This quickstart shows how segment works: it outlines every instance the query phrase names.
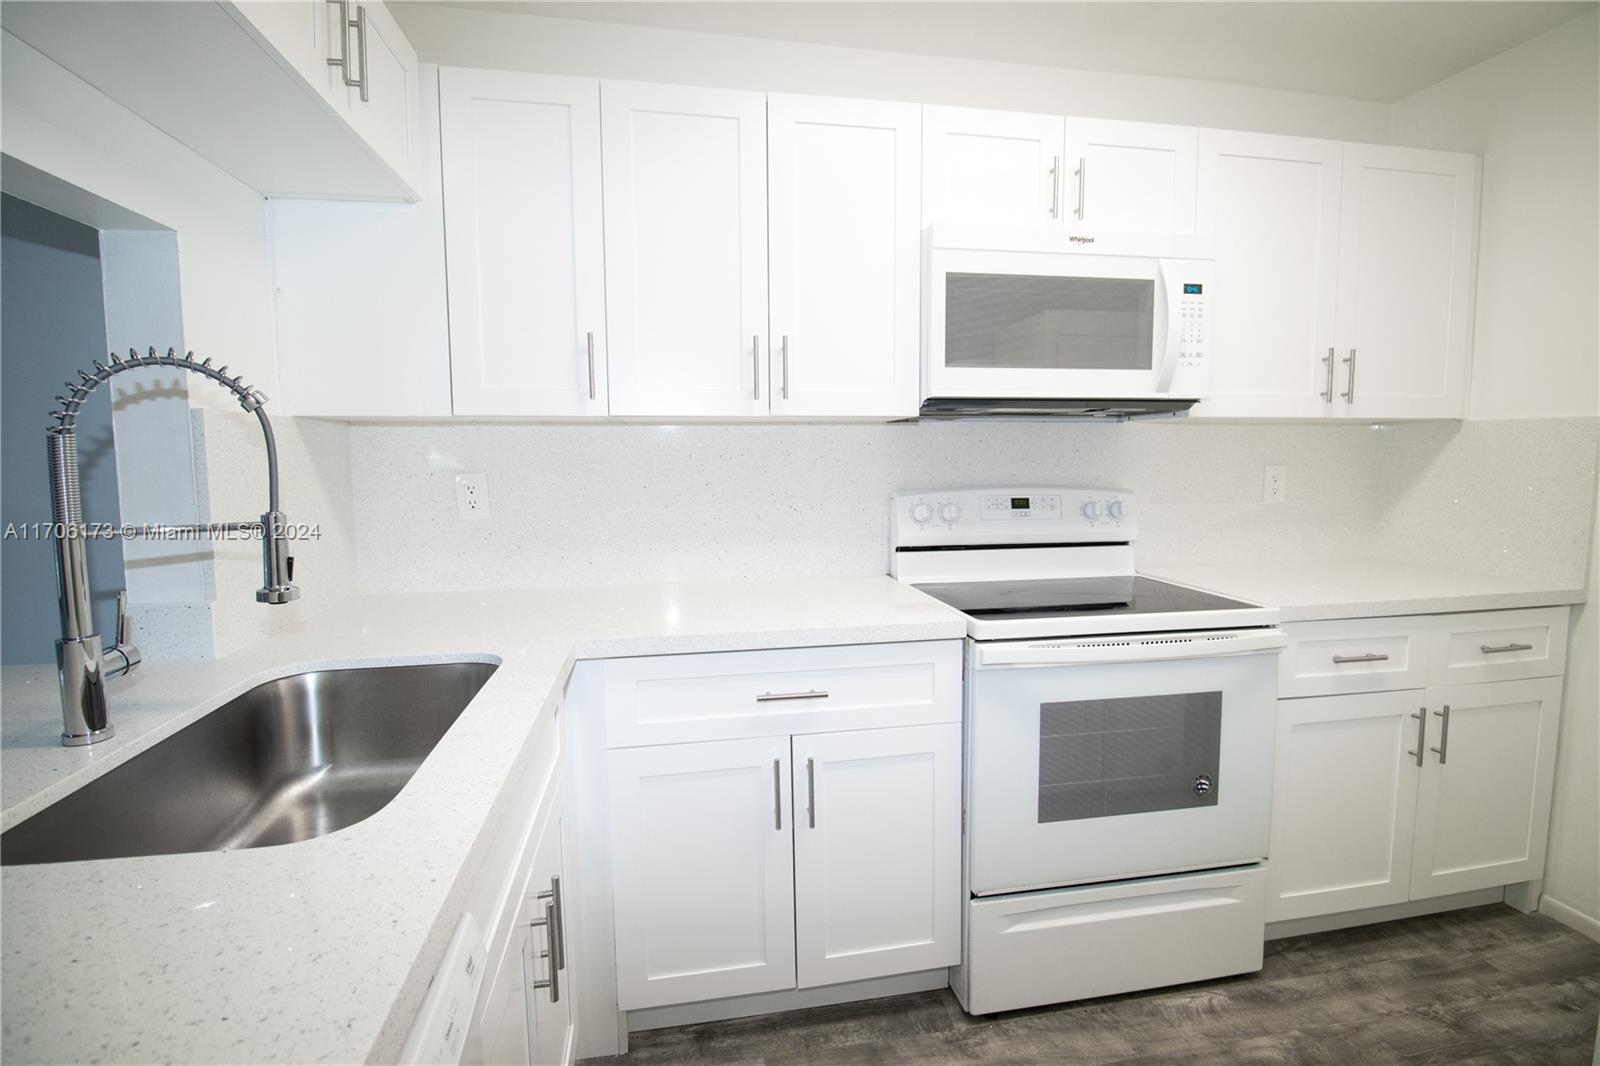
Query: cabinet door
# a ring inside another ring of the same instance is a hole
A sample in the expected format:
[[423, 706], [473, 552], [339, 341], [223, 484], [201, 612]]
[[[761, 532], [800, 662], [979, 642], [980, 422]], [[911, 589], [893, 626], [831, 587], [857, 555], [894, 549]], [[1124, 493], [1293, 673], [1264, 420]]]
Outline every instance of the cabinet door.
[[1475, 156], [1349, 143], [1344, 148], [1338, 315], [1339, 370], [1335, 388], [1340, 410], [1361, 418], [1461, 418], [1464, 412], [1466, 375], [1471, 340], [1479, 164]]
[[1342, 147], [1337, 142], [1218, 130], [1201, 130], [1199, 136], [1197, 230], [1213, 238], [1216, 258], [1213, 281], [1216, 296], [1210, 309], [1209, 386], [1206, 399], [1194, 409], [1195, 417], [1320, 417], [1332, 414], [1336, 300], [1338, 289]]
[[531, 946], [537, 932], [527, 924], [533, 912], [530, 905], [520, 910], [499, 965], [486, 979], [477, 1031], [478, 1042], [469, 1039], [463, 1062], [490, 1064], [532, 1064], [533, 1044], [529, 1012], [528, 963]]
[[1272, 922], [1404, 902], [1408, 897], [1419, 766], [1416, 758], [1424, 693], [1417, 691], [1279, 700], [1272, 829], [1269, 857], [1267, 919]]
[[761, 414], [768, 411], [765, 97], [758, 93], [607, 81], [602, 84], [606, 293], [610, 343], [611, 414], [649, 416], [719, 416]]
[[1062, 216], [1064, 121], [1058, 116], [946, 107], [923, 107], [924, 168], [924, 223], [986, 223], [1031, 225], [1056, 222]]
[[[409, 183], [415, 185], [419, 135], [418, 116], [418, 56], [383, 3], [350, 3], [351, 18], [364, 20], [364, 26], [350, 28], [351, 65], [360, 69], [368, 87], [365, 100], [357, 87], [347, 87], [346, 115], [352, 127], [393, 170]], [[334, 38], [333, 47], [337, 55], [338, 39]], [[327, 5], [336, 11], [338, 5]]]
[[804, 988], [956, 965], [960, 962], [961, 727], [950, 724], [799, 736], [793, 739], [795, 774], [795, 887], [798, 984]]
[[440, 70], [441, 111], [453, 410], [458, 415], [588, 415], [606, 413], [604, 276], [598, 83], [592, 79], [448, 68]]
[[920, 114], [916, 105], [775, 95], [768, 102], [768, 169], [773, 413], [801, 416], [913, 416], [918, 408], [920, 273]]
[[329, 64], [328, 59], [340, 57], [340, 17], [338, 5], [324, 0], [236, 0], [229, 5], [243, 19], [255, 36], [259, 37], [338, 113], [345, 114], [348, 108], [348, 98], [340, 69]]
[[532, 1056], [529, 1061], [536, 1066], [566, 1066], [574, 1061], [573, 993], [577, 983], [572, 979], [566, 910], [567, 900], [562, 894], [561, 880], [563, 867], [562, 824], [559, 810], [554, 812], [535, 850], [528, 892], [535, 920], [544, 924], [533, 927], [526, 954], [528, 1028], [532, 1035]]
[[1418, 899], [1541, 878], [1547, 842], [1562, 678], [1544, 678], [1428, 689], [1429, 711], [1429, 747], [1419, 792], [1411, 897]]
[[1065, 127], [1065, 154], [1061, 212], [1074, 226], [1094, 230], [1188, 234], [1194, 231], [1198, 132], [1194, 127], [1088, 119], [1068, 118]]
[[625, 1010], [795, 988], [793, 865], [788, 737], [779, 737], [612, 750], [609, 754], [609, 792], [618, 1006]]

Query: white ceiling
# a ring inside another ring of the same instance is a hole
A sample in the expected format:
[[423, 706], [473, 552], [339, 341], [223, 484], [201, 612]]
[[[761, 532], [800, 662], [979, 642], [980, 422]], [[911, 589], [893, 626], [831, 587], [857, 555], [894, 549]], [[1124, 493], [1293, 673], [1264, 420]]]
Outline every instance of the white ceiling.
[[563, 18], [634, 24], [672, 29], [1099, 71], [1190, 78], [1386, 102], [1401, 98], [1595, 8], [1596, 3], [1527, 0], [1298, 2], [816, 3], [540, 2], [473, 2], [451, 5]]

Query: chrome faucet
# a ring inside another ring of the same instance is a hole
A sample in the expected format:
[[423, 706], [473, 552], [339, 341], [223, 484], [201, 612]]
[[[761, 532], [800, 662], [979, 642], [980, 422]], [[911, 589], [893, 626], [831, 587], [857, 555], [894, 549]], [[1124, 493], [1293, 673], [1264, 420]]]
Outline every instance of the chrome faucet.
[[215, 381], [237, 398], [245, 411], [256, 414], [264, 434], [269, 484], [269, 506], [258, 522], [159, 527], [146, 533], [207, 535], [225, 532], [260, 532], [263, 540], [263, 586], [255, 592], [258, 603], [283, 604], [298, 598], [284, 515], [279, 508], [278, 464], [273, 431], [263, 408], [267, 396], [226, 373], [228, 367], [212, 368], [210, 359], [195, 362], [192, 352], [179, 357], [172, 348], [162, 357], [152, 347], [145, 357], [131, 349], [126, 360], [112, 353], [109, 366], [95, 360], [93, 372], [79, 371], [80, 382], [67, 382], [68, 394], [55, 398], [61, 406], [50, 413], [58, 423], [47, 431], [61, 636], [56, 643], [63, 721], [62, 744], [69, 746], [90, 745], [115, 735], [107, 714], [105, 681], [129, 672], [142, 661], [139, 651], [128, 640], [126, 591], [119, 593], [115, 644], [105, 651], [93, 624], [85, 549], [86, 537], [123, 535], [122, 531], [91, 532], [84, 522], [80, 491], [75, 422], [82, 404], [97, 387], [119, 372], [148, 367], [184, 369]]

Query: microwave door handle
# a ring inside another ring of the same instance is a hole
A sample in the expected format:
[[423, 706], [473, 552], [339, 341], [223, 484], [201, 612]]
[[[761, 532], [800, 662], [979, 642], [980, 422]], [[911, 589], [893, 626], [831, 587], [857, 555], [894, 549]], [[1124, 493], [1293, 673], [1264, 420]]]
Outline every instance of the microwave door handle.
[[1178, 364], [1177, 333], [1172, 327], [1172, 308], [1176, 305], [1171, 288], [1171, 279], [1177, 273], [1169, 269], [1167, 261], [1158, 261], [1155, 282], [1155, 323], [1160, 342], [1155, 346], [1162, 352], [1162, 358], [1156, 375], [1154, 392], [1162, 395], [1169, 394]]

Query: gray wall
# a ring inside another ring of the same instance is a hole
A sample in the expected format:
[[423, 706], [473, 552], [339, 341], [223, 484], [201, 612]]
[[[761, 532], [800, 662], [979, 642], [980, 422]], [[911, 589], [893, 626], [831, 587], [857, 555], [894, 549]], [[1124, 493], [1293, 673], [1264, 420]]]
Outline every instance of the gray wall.
[[[7, 526], [50, 522], [45, 436], [53, 399], [78, 369], [107, 354], [98, 231], [9, 196], [0, 199], [0, 517]], [[58, 630], [53, 555], [46, 541], [5, 538], [0, 549], [0, 663], [52, 663]], [[91, 397], [79, 419], [79, 448], [85, 513], [90, 521], [119, 521], [117, 475], [111, 428], [110, 396], [104, 386]], [[112, 633], [115, 594], [124, 584], [121, 546], [116, 540], [91, 543], [89, 557], [96, 618], [103, 636]]]

